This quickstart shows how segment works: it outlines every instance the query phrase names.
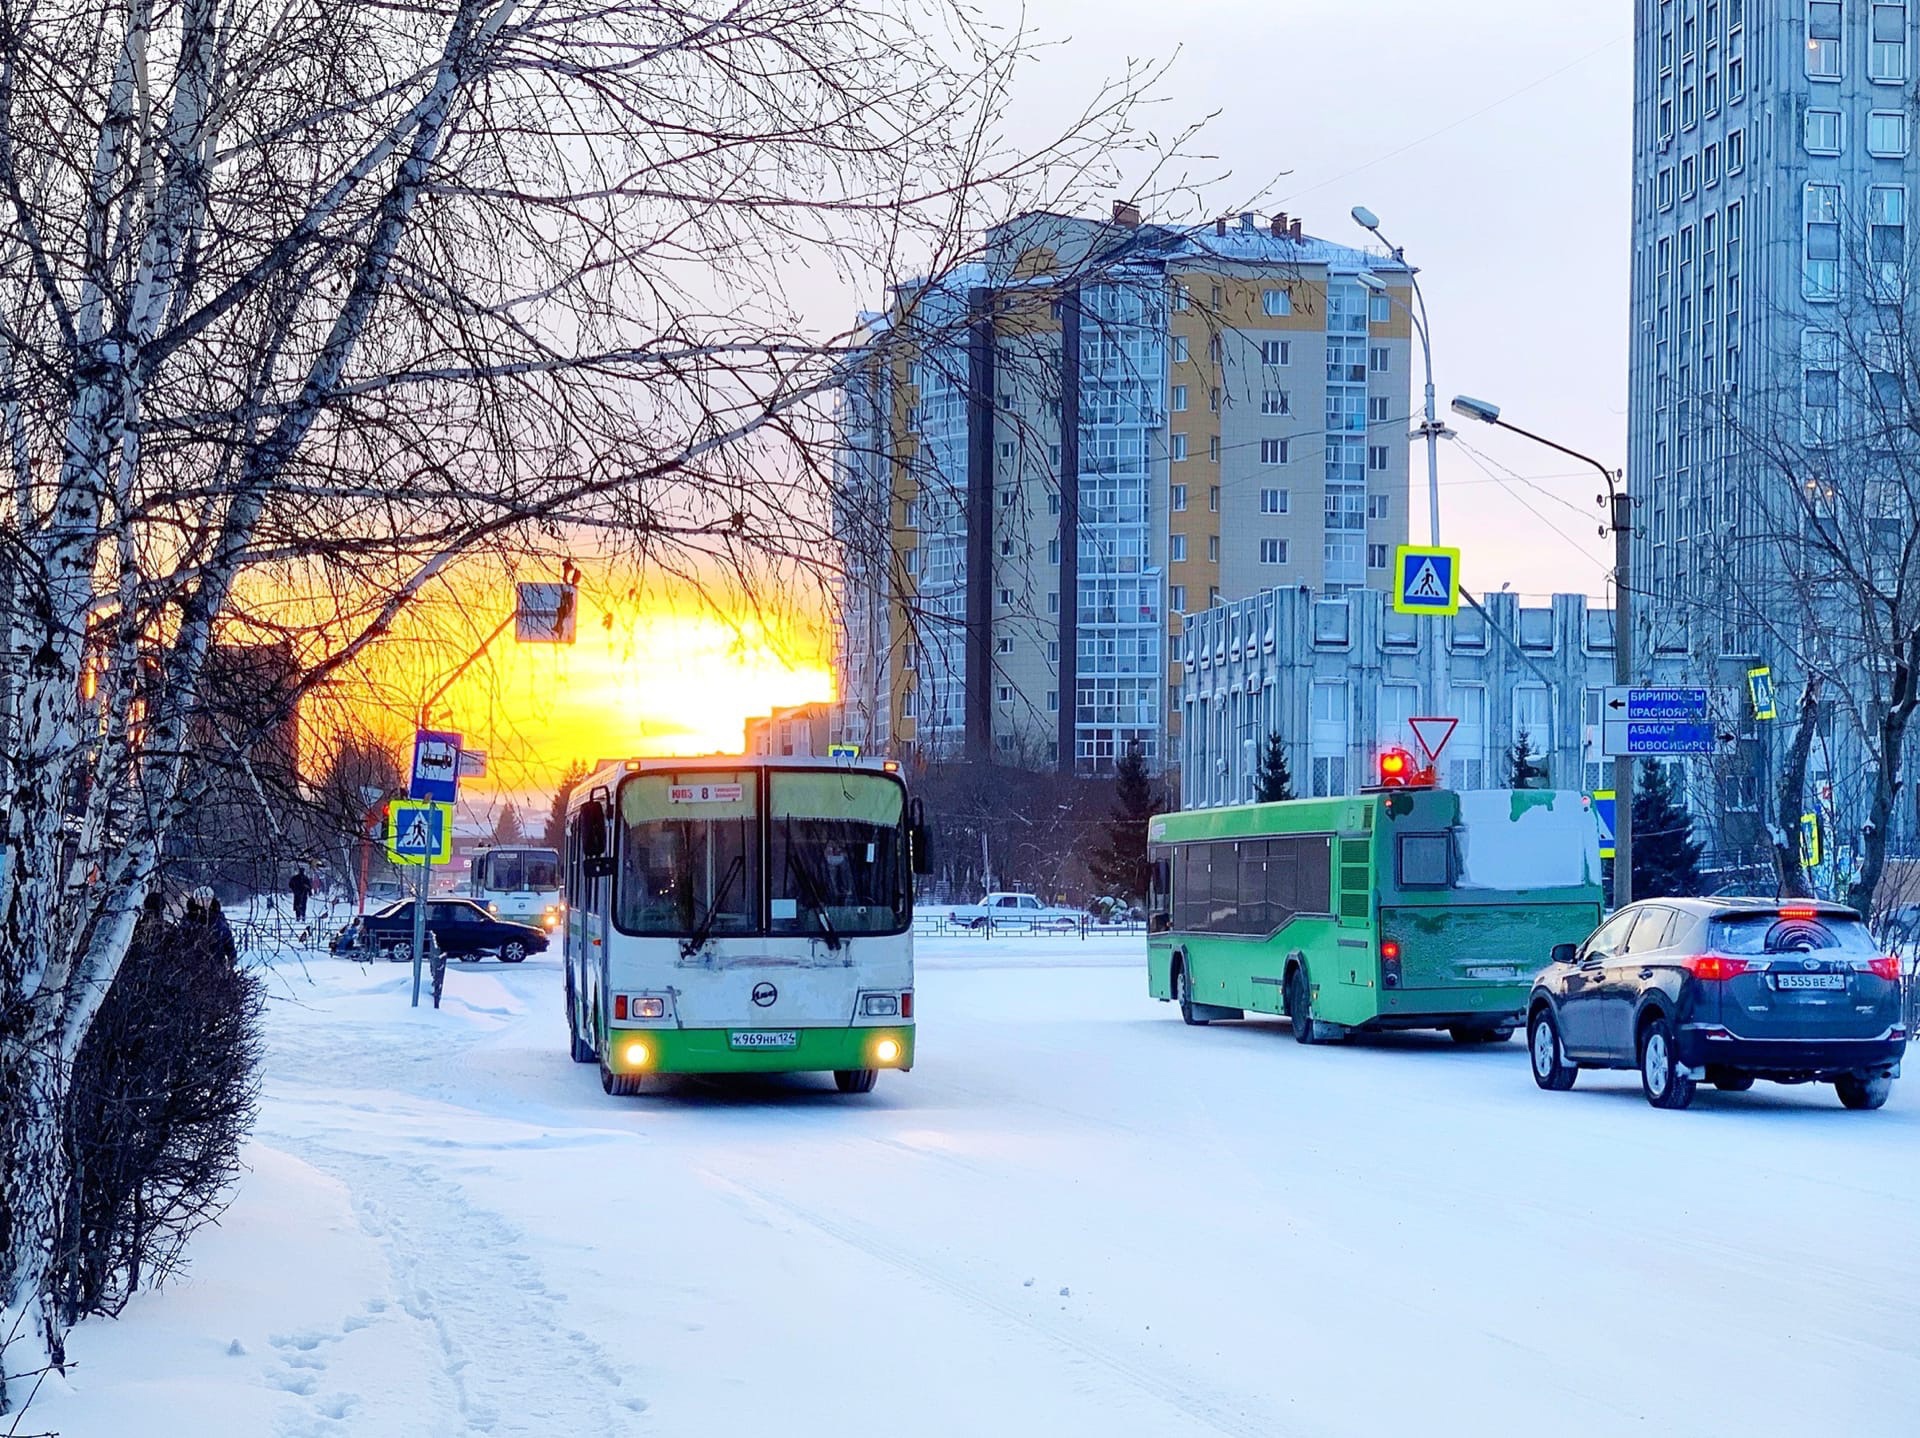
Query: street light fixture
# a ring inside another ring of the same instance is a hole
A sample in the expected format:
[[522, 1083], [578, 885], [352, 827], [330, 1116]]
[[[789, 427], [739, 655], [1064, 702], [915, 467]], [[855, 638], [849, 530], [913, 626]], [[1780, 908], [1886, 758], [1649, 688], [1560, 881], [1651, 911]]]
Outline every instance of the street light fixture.
[[[1455, 413], [1514, 433], [1597, 469], [1607, 484], [1607, 493], [1600, 501], [1607, 506], [1615, 545], [1615, 606], [1614, 623], [1615, 683], [1623, 687], [1631, 684], [1633, 631], [1631, 571], [1631, 498], [1620, 487], [1621, 472], [1609, 469], [1597, 459], [1502, 420], [1500, 406], [1462, 394], [1451, 402]], [[1632, 811], [1633, 789], [1632, 760], [1628, 755], [1614, 757], [1615, 828], [1616, 842], [1614, 901], [1616, 908], [1632, 901]]]

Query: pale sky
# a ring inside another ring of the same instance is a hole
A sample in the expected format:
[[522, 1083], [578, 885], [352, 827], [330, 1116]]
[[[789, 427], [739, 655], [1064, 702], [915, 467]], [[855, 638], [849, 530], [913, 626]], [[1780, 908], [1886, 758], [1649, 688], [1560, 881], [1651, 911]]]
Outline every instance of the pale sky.
[[[1039, 134], [1056, 133], [1104, 76], [1120, 73], [1129, 58], [1177, 57], [1155, 128], [1220, 112], [1198, 142], [1232, 178], [1206, 194], [1212, 209], [1288, 209], [1312, 234], [1341, 243], [1372, 243], [1348, 216], [1357, 203], [1371, 208], [1420, 272], [1432, 318], [1439, 409], [1481, 460], [1450, 444], [1441, 449], [1442, 541], [1463, 548], [1463, 577], [1473, 591], [1603, 593], [1611, 546], [1598, 535], [1600, 475], [1543, 448], [1448, 414], [1448, 401], [1461, 392], [1498, 402], [1508, 419], [1617, 467], [1625, 465], [1631, 114], [1631, 7], [1614, 0], [1477, 0], [1468, 6], [1397, 0], [1027, 0], [1028, 26], [1065, 43], [1027, 73], [1018, 103]], [[1414, 448], [1413, 538], [1427, 538], [1424, 449]], [[982, 0], [986, 13], [1020, 14], [1015, 0]]]

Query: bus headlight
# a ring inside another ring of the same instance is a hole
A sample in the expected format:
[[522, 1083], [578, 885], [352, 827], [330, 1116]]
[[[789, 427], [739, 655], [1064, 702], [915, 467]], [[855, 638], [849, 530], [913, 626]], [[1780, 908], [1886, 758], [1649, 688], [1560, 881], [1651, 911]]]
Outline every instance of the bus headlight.
[[862, 1013], [869, 1017], [895, 1017], [899, 1015], [900, 1009], [898, 997], [892, 994], [866, 994], [862, 1001]]
[[560, 921], [560, 912], [556, 906], [548, 906], [543, 913], [542, 920], [543, 927], [550, 932], [556, 928]]
[[631, 1004], [631, 1013], [635, 1019], [659, 1019], [664, 1017], [665, 1009], [664, 999], [657, 997], [635, 997]]
[[889, 1037], [880, 1039], [874, 1046], [874, 1057], [880, 1064], [891, 1064], [897, 1062], [901, 1055], [901, 1046], [898, 1040]]

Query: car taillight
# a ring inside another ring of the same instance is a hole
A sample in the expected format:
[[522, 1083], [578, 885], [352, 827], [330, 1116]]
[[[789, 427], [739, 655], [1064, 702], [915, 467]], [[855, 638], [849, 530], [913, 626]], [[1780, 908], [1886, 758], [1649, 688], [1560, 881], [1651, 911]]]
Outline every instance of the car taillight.
[[1900, 960], [1897, 956], [1889, 955], [1875, 958], [1867, 963], [1866, 968], [1877, 977], [1897, 982], [1901, 976]]
[[1812, 907], [1799, 906], [1795, 907], [1783, 907], [1778, 912], [1780, 919], [1810, 920], [1816, 917], [1818, 911]]
[[900, 1018], [909, 1019], [913, 1017], [913, 991], [903, 991], [900, 997]]
[[1401, 980], [1401, 945], [1395, 940], [1385, 939], [1380, 942], [1379, 950], [1382, 972], [1382, 985], [1386, 988], [1399, 988]]
[[1724, 980], [1746, 973], [1750, 967], [1749, 960], [1711, 955], [1695, 956], [1686, 963], [1695, 978], [1713, 981]]
[[626, 995], [616, 995], [614, 999], [614, 1019], [619, 1020], [626, 1020], [628, 1016], [628, 1000]]

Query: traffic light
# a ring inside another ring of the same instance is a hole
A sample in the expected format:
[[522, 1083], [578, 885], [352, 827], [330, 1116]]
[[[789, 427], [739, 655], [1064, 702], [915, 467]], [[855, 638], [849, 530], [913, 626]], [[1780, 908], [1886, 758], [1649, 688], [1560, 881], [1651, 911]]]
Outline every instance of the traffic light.
[[1417, 766], [1410, 752], [1400, 746], [1382, 750], [1378, 761], [1380, 786], [1388, 788], [1412, 787], [1420, 777]]

